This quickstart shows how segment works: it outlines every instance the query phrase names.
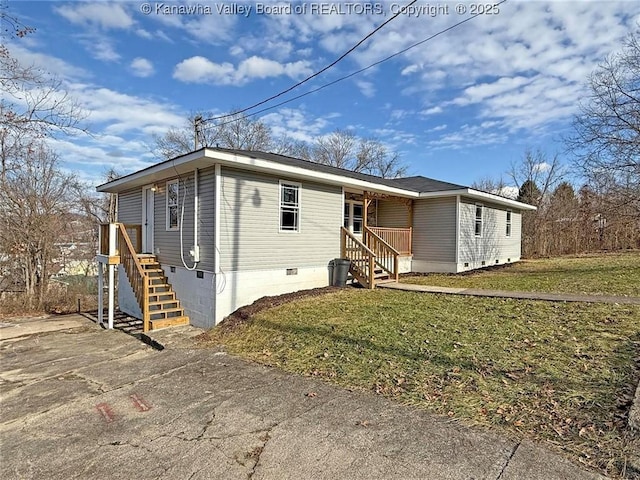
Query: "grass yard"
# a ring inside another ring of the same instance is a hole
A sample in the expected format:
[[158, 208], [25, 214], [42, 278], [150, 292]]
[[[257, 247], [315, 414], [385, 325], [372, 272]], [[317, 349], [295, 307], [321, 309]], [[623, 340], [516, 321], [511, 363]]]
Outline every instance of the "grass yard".
[[[467, 423], [486, 426], [515, 437], [529, 437], [561, 450], [574, 460], [611, 476], [635, 475], [625, 463], [638, 449], [625, 429], [625, 417], [639, 376], [637, 360], [640, 343], [640, 306], [562, 303], [450, 296], [386, 290], [345, 289], [318, 297], [307, 298], [259, 312], [246, 323], [223, 325], [209, 331], [208, 340], [212, 345], [224, 345], [227, 351], [258, 362], [303, 375], [319, 377], [341, 386], [372, 391]], [[632, 294], [637, 288], [616, 280], [616, 293]], [[588, 284], [587, 278], [598, 279], [597, 268], [585, 268], [581, 283]], [[541, 276], [548, 275], [531, 267], [535, 263], [516, 268]], [[563, 259], [556, 267], [562, 273], [566, 266]], [[620, 275], [625, 273], [620, 259]], [[479, 274], [492, 278], [493, 273]], [[541, 271], [551, 272], [549, 265]]]
[[465, 288], [480, 288], [519, 291], [534, 291], [558, 293], [597, 294], [640, 296], [640, 252], [624, 253], [543, 259], [527, 260], [505, 267], [478, 271], [463, 275], [441, 274], [430, 274], [422, 276], [409, 276], [401, 279], [402, 282], [426, 285]]

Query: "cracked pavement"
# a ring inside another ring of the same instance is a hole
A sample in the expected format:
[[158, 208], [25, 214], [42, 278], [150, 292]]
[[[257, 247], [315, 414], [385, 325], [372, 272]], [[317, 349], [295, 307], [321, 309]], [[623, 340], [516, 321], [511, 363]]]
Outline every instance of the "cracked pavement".
[[472, 429], [365, 392], [351, 392], [308, 378], [292, 375], [209, 350], [173, 347], [158, 351], [121, 332], [104, 330], [79, 316], [80, 327], [11, 337], [0, 336], [0, 477], [4, 479], [294, 479], [579, 479], [602, 478], [583, 470], [555, 454], [526, 440], [520, 443], [479, 429]]

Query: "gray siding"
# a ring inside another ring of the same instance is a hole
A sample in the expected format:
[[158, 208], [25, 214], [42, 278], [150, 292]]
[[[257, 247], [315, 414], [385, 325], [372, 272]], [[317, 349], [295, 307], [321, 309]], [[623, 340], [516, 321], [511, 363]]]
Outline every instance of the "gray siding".
[[379, 200], [377, 204], [377, 226], [381, 227], [396, 228], [402, 228], [409, 227], [409, 211], [406, 205], [390, 200]]
[[199, 239], [201, 262], [198, 269], [214, 272], [215, 263], [215, 247], [214, 243], [215, 225], [215, 168], [207, 168], [199, 172]]
[[456, 197], [451, 197], [432, 199], [422, 199], [414, 201], [413, 250], [413, 259], [418, 261], [435, 262], [455, 262], [456, 242]]
[[[141, 225], [142, 221], [142, 189], [140, 186], [139, 188], [118, 194], [118, 222], [135, 225]], [[133, 231], [129, 231], [132, 242], [136, 243], [137, 240]]]
[[[199, 171], [199, 230], [200, 262], [197, 270], [213, 271], [215, 258], [214, 251], [214, 219], [215, 171], [213, 167]], [[174, 177], [157, 183], [158, 189], [155, 193], [154, 214], [154, 248], [161, 264], [165, 266], [183, 266], [180, 254], [180, 230], [167, 230], [166, 183], [179, 177]], [[179, 217], [184, 203], [184, 215], [182, 225], [183, 256], [188, 267], [193, 267], [193, 262], [188, 252], [193, 248], [194, 240], [194, 173], [179, 178]]]
[[253, 172], [222, 168], [222, 192], [220, 236], [220, 246], [221, 264], [224, 271], [239, 271], [322, 266], [340, 254], [340, 228], [342, 224], [342, 192], [340, 187], [301, 182], [300, 201], [300, 232], [279, 232], [279, 180], [289, 180]]
[[[468, 262], [472, 266], [482, 266], [482, 261], [487, 266], [499, 263], [504, 263], [510, 260], [514, 261], [520, 258], [521, 244], [521, 213], [517, 210], [512, 210], [512, 219], [511, 236], [506, 237], [506, 214], [508, 208], [489, 203], [475, 201], [462, 197], [460, 205], [459, 263]], [[475, 237], [475, 203], [483, 204], [484, 208], [483, 228], [481, 237]]]
[[131, 224], [140, 224], [142, 217], [142, 188], [137, 188], [137, 189], [124, 192], [118, 194], [118, 221], [122, 223]]

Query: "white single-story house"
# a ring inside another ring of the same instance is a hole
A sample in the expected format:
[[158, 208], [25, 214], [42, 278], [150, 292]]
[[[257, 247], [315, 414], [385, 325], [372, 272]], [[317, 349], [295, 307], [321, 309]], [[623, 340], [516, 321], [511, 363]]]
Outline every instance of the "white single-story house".
[[[329, 285], [328, 263], [334, 258], [350, 258], [352, 278], [371, 289], [379, 281], [394, 281], [401, 272], [456, 272], [519, 261], [521, 253], [521, 212], [536, 208], [501, 196], [420, 176], [386, 179], [276, 154], [219, 148], [204, 148], [154, 165], [97, 187], [97, 191], [117, 194], [117, 223], [103, 226], [98, 261], [109, 266], [110, 286], [117, 271], [119, 309], [145, 320], [145, 330], [186, 322], [203, 327], [212, 327], [236, 309], [264, 296]], [[110, 307], [115, 299], [110, 289]]]

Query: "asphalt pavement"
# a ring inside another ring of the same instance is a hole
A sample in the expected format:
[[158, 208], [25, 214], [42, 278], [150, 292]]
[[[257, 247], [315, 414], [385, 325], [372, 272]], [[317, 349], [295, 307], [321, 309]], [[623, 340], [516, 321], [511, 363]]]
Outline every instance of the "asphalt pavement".
[[[192, 348], [189, 338], [194, 329], [168, 330], [152, 335], [157, 344], [167, 347], [159, 351], [124, 333], [104, 330], [81, 315], [50, 319], [59, 322], [57, 330], [42, 319], [14, 322], [0, 329], [0, 478], [9, 479], [370, 479], [602, 479], [531, 441], [516, 441], [402, 405], [367, 392], [352, 392], [311, 379], [256, 365], [214, 350]], [[46, 325], [39, 333], [36, 322]]]

